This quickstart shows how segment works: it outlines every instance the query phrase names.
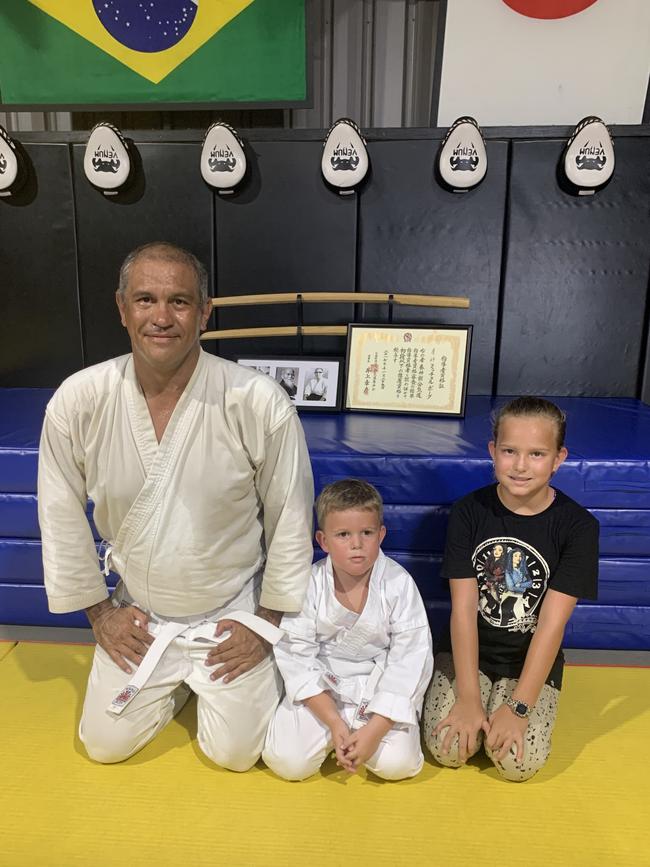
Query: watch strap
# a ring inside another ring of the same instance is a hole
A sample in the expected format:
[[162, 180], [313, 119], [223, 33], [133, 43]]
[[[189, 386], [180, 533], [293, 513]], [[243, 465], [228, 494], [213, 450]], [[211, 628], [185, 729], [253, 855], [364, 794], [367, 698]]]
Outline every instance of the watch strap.
[[520, 700], [511, 697], [506, 699], [505, 703], [513, 712], [517, 716], [521, 718], [529, 719], [532, 711], [533, 707]]

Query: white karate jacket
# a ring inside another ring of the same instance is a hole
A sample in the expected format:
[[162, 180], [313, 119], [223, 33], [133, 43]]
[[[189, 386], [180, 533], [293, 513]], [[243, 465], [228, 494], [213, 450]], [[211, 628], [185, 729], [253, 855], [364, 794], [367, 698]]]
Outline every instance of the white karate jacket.
[[359, 705], [362, 716], [375, 712], [403, 725], [417, 725], [425, 691], [431, 677], [433, 666], [431, 635], [423, 602], [413, 579], [400, 565], [380, 552], [371, 574], [367, 602], [359, 616], [342, 606], [336, 598], [330, 556], [315, 564], [303, 607], [299, 613], [284, 615], [281, 626], [287, 634], [274, 648], [277, 662], [284, 679], [287, 694], [291, 701], [298, 702], [329, 689], [341, 700]]
[[304, 434], [291, 401], [271, 378], [203, 352], [158, 445], [145, 398], [135, 376], [131, 354], [79, 371], [62, 384], [47, 407], [40, 448], [39, 471], [39, 515], [42, 537], [45, 580], [51, 612], [65, 612], [90, 607], [108, 596], [85, 511], [88, 496], [94, 503], [94, 524], [112, 548], [111, 561], [136, 603], [165, 617], [197, 615], [225, 605], [263, 570], [260, 605], [280, 611], [299, 611], [309, 577], [312, 556], [311, 535], [313, 484]]

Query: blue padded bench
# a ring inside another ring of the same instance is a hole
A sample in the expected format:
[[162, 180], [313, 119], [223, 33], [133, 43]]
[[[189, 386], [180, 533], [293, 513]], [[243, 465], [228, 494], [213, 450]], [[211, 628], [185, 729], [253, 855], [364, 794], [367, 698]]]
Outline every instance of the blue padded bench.
[[[454, 419], [355, 413], [314, 413], [302, 415], [318, 491], [328, 483], [351, 475], [367, 479], [377, 486], [385, 499], [388, 534], [383, 548], [414, 575], [428, 608], [434, 629], [440, 629], [449, 612], [448, 588], [439, 573], [449, 507], [460, 496], [491, 481], [491, 463], [485, 446], [490, 435], [489, 415], [493, 406], [506, 398], [468, 397], [466, 418]], [[600, 593], [597, 603], [580, 602], [566, 631], [566, 647], [629, 649], [650, 649], [650, 407], [631, 399], [589, 398], [557, 398], [557, 402], [567, 411], [569, 457], [555, 478], [558, 487], [591, 510], [601, 523]], [[0, 389], [0, 623], [16, 624], [86, 626], [84, 614], [49, 615], [44, 594], [35, 496], [38, 442], [44, 409], [52, 391], [41, 389]]]

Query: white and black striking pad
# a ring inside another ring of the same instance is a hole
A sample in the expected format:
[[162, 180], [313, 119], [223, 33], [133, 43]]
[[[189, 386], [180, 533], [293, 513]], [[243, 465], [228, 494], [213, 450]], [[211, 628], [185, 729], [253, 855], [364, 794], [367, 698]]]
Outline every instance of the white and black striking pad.
[[478, 185], [486, 175], [487, 169], [487, 155], [485, 145], [481, 131], [475, 119], [468, 116], [459, 118], [453, 123], [443, 141], [438, 155], [438, 168], [440, 176], [445, 184], [455, 191], [466, 191]]
[[24, 181], [26, 172], [19, 152], [15, 143], [1, 125], [0, 127], [0, 196], [9, 196], [16, 192], [20, 187]]
[[604, 184], [610, 179], [614, 171], [615, 161], [613, 142], [608, 129], [601, 118], [594, 116], [588, 116], [579, 122], [567, 144], [563, 157], [563, 166], [566, 177], [581, 194], [588, 194]]
[[328, 183], [342, 192], [350, 191], [361, 183], [368, 171], [369, 165], [369, 160], [365, 142], [357, 125], [351, 120], [347, 118], [341, 118], [335, 122], [329, 131], [324, 142], [321, 166], [323, 176]]
[[84, 171], [87, 178], [93, 186], [99, 189], [107, 195], [114, 195], [125, 186], [130, 179], [132, 168], [132, 162], [127, 143], [121, 132], [114, 126], [106, 122], [101, 122], [92, 129], [86, 146], [84, 160]]
[[246, 172], [247, 165], [243, 142], [236, 131], [225, 122], [216, 122], [208, 129], [204, 139], [200, 161], [201, 175], [206, 182], [223, 194], [231, 192], [242, 180]]

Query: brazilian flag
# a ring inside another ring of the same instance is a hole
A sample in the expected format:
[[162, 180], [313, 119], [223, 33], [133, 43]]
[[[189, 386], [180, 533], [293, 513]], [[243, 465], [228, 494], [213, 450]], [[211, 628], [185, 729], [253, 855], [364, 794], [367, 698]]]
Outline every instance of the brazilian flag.
[[16, 105], [79, 105], [169, 103], [262, 103], [279, 105], [306, 100], [305, 0], [0, 0], [0, 102], [9, 108]]

